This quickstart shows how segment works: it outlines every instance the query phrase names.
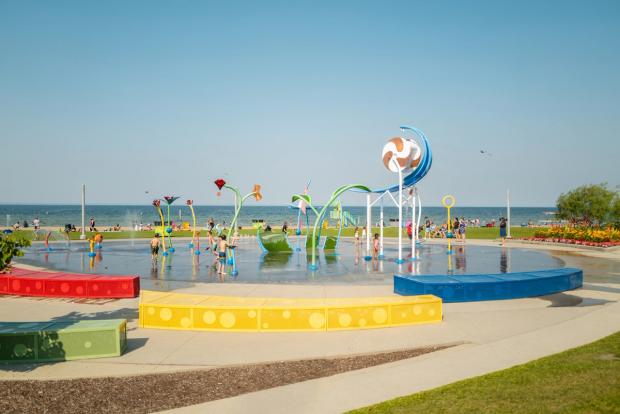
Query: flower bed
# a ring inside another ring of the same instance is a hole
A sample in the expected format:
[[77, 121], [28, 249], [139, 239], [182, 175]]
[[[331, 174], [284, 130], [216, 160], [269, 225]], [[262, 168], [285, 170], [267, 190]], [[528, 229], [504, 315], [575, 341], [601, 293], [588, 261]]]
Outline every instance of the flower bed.
[[524, 240], [529, 240], [543, 242], [549, 242], [570, 244], [599, 247], [611, 247], [620, 245], [620, 230], [609, 227], [605, 228], [562, 227], [558, 227], [560, 226], [537, 230], [534, 236]]

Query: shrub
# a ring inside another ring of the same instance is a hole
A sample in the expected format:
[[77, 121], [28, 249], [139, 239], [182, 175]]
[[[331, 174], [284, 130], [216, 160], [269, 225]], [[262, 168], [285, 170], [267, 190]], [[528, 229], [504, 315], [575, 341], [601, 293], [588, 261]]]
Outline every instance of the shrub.
[[8, 236], [0, 235], [0, 271], [5, 270], [10, 264], [13, 257], [18, 257], [23, 256], [22, 248], [30, 246], [30, 241], [24, 238], [15, 236]]

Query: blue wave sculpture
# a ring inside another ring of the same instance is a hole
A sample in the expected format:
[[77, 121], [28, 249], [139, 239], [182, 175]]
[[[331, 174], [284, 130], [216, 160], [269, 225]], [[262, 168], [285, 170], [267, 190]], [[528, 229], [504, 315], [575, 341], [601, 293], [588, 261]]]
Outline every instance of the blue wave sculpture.
[[[409, 130], [413, 132], [421, 138], [423, 145], [423, 153], [422, 158], [417, 168], [414, 169], [410, 174], [403, 178], [403, 188], [407, 188], [412, 186], [419, 182], [423, 178], [424, 178], [430, 169], [432, 164], [432, 153], [427, 139], [424, 133], [417, 128], [404, 125], [399, 128], [405, 130]], [[393, 185], [395, 186], [371, 190], [372, 193], [383, 193], [387, 191], [392, 192], [398, 191], [399, 187], [398, 185]]]

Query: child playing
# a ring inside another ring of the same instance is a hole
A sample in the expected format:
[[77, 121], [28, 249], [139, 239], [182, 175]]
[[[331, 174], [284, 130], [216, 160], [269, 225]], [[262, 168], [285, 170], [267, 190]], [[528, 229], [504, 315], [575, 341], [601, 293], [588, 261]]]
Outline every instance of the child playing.
[[208, 231], [207, 235], [208, 235], [209, 242], [207, 248], [206, 246], [205, 251], [207, 251], [210, 249], [212, 250], [213, 254], [217, 255], [217, 251], [216, 253], [217, 247], [217, 243], [214, 238], [212, 232], [213, 231]]
[[160, 244], [159, 233], [156, 233], [150, 242], [151, 252], [152, 261], [157, 263], [158, 257], [159, 248]]
[[226, 265], [226, 255], [227, 257], [226, 251], [228, 244], [226, 240], [226, 234], [221, 234], [218, 249], [218, 259], [219, 257], [218, 272], [222, 275], [226, 274], [225, 273]]
[[378, 258], [379, 248], [379, 234], [377, 233], [374, 234], [373, 247], [373, 259], [377, 259]]
[[239, 234], [238, 231], [235, 231], [231, 240], [229, 247], [231, 248], [235, 248], [237, 244], [239, 238]]

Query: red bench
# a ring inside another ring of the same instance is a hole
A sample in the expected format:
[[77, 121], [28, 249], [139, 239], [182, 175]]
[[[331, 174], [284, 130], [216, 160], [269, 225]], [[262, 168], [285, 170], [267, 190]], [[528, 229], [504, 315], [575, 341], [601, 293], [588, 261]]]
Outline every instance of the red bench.
[[138, 296], [140, 291], [140, 282], [138, 276], [121, 275], [115, 276], [54, 272], [41, 271], [18, 268], [12, 268], [10, 273], [0, 274], [0, 294], [26, 296], [70, 298], [133, 298]]

